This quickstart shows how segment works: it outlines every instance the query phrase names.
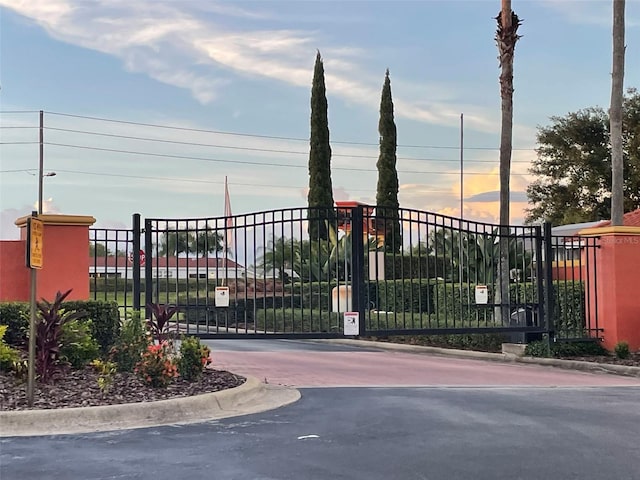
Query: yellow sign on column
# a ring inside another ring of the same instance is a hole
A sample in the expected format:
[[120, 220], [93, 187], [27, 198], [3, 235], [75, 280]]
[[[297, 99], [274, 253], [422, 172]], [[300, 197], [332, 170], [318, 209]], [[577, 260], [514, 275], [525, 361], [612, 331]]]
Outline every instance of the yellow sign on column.
[[43, 266], [43, 239], [44, 225], [42, 221], [34, 217], [30, 219], [29, 232], [29, 268], [41, 269]]

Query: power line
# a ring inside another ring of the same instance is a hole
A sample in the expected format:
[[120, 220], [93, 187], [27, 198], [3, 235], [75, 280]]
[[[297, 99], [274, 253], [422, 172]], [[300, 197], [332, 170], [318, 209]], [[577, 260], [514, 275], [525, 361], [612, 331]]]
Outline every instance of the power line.
[[[213, 184], [222, 185], [225, 183], [221, 181], [217, 181], [187, 178], [163, 177], [141, 175], [119, 174], [99, 172], [93, 172], [73, 170], [56, 169], [57, 172], [105, 177], [111, 177], [137, 179], [151, 180], [170, 181], [174, 182], [177, 181], [193, 183]], [[302, 189], [307, 187], [287, 185], [259, 184], [239, 182], [230, 182], [229, 185], [236, 186], [265, 187], [273, 188], [296, 189]], [[374, 192], [374, 189], [350, 189], [348, 191]], [[433, 192], [440, 193], [451, 193], [449, 190], [433, 190]]]
[[[253, 134], [215, 130], [180, 127], [156, 124], [113, 119], [98, 117], [47, 111], [45, 113], [49, 115], [61, 116], [107, 122], [173, 130], [194, 132], [246, 137], [308, 142], [309, 138], [302, 138]], [[412, 145], [397, 145], [398, 147], [413, 148], [452, 149], [458, 150], [458, 146], [413, 145]], [[376, 143], [348, 141], [334, 141], [330, 143], [337, 144], [369, 146], [380, 146]], [[469, 150], [499, 150], [499, 147], [465, 147]], [[512, 150], [533, 151], [536, 149], [524, 149], [514, 148]]]
[[35, 129], [40, 128], [37, 126], [22, 126], [4, 125], [0, 125], [0, 129]]
[[39, 113], [39, 111], [37, 110], [0, 110], [0, 114], [18, 114], [35, 113]]
[[[169, 158], [186, 160], [205, 161], [219, 163], [253, 165], [267, 167], [281, 167], [302, 168], [307, 169], [308, 165], [300, 165], [284, 163], [270, 163], [251, 161], [221, 159], [157, 153], [135, 151], [77, 145], [46, 142], [45, 145], [107, 152], [154, 157]], [[398, 173], [451, 175], [457, 175], [459, 172], [435, 171], [420, 171], [398, 170]], [[376, 169], [357, 168], [349, 167], [332, 167], [332, 170], [357, 171], [366, 172], [377, 172]], [[465, 172], [465, 175], [499, 175], [499, 173], [485, 172]]]
[[[160, 139], [154, 138], [124, 135], [90, 131], [70, 129], [50, 127], [45, 127], [45, 130], [100, 136], [133, 140], [155, 142], [169, 144], [203, 147], [207, 147], [245, 151], [250, 151], [285, 154], [308, 155], [308, 151], [298, 151], [236, 146], [212, 144]], [[457, 162], [457, 159], [422, 158], [402, 157], [397, 157], [397, 160], [422, 161], [432, 161]], [[372, 155], [342, 154], [332, 153], [332, 157], [363, 158], [374, 159], [377, 157]], [[467, 162], [488, 163], [496, 163], [492, 160], [474, 160], [472, 159]], [[530, 162], [513, 160], [512, 163], [528, 163]]]
[[37, 171], [37, 169], [12, 169], [10, 170], [0, 170], [0, 173], [10, 173], [25, 172], [27, 173], [33, 171]]
[[40, 142], [36, 141], [18, 141], [14, 142], [0, 142], [0, 145], [20, 145], [33, 144], [37, 144]]

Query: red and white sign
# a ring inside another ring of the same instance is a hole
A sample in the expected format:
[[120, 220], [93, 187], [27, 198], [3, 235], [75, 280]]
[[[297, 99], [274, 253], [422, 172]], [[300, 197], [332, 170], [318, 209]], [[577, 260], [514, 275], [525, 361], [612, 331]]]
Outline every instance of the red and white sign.
[[[140, 262], [140, 266], [144, 266], [145, 264], [145, 254], [144, 250], [140, 249], [139, 252]], [[134, 252], [131, 252], [129, 255], [129, 261], [132, 265], [134, 261]]]

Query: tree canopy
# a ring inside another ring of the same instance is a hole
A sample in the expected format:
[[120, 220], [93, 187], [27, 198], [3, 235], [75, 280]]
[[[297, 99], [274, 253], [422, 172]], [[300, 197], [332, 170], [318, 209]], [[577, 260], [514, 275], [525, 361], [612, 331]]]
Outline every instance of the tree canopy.
[[[591, 107], [561, 116], [551, 117], [552, 124], [538, 129], [537, 140], [538, 144], [537, 157], [530, 171], [537, 179], [526, 189], [530, 206], [527, 212], [526, 222], [547, 221], [557, 225], [609, 219], [611, 215], [612, 171], [608, 113], [600, 107]], [[623, 103], [624, 207], [625, 212], [640, 208], [640, 93], [635, 89], [629, 89]]]
[[334, 204], [331, 175], [331, 149], [329, 139], [327, 104], [323, 62], [319, 51], [316, 57], [311, 95], [310, 145], [309, 164], [309, 183], [308, 204], [310, 208], [309, 215], [309, 234], [312, 239], [327, 238], [327, 229], [325, 221], [333, 218]]
[[380, 145], [379, 157], [377, 162], [378, 176], [376, 201], [377, 209], [377, 216], [382, 217], [385, 233], [385, 250], [399, 252], [402, 244], [400, 222], [398, 216], [399, 203], [398, 196], [399, 185], [396, 165], [397, 159], [396, 153], [397, 147], [397, 132], [394, 117], [394, 107], [392, 99], [389, 71], [387, 69], [381, 96], [379, 125]]

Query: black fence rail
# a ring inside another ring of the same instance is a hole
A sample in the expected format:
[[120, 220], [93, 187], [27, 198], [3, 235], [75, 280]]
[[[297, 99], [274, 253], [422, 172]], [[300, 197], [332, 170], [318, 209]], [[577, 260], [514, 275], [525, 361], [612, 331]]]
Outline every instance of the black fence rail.
[[140, 266], [141, 262], [140, 249], [140, 214], [133, 214], [132, 229], [122, 229], [90, 228], [89, 233], [89, 280], [91, 296], [94, 300], [115, 301], [125, 312], [131, 309], [140, 309]]
[[564, 236], [553, 235], [549, 239], [551, 254], [548, 264], [552, 279], [553, 295], [553, 330], [557, 339], [564, 340], [578, 340], [600, 338], [603, 332], [598, 322], [598, 279], [596, 258], [600, 242], [600, 237]]

